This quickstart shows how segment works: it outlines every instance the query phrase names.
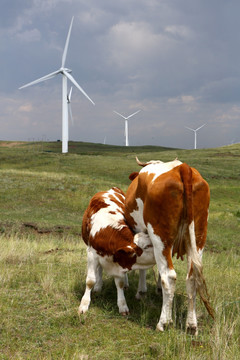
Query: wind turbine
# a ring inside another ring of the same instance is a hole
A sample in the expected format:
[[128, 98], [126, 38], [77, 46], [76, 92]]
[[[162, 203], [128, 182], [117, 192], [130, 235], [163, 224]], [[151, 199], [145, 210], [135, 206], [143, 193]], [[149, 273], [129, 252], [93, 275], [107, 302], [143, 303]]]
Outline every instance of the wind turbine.
[[142, 110], [139, 110], [135, 112], [127, 117], [124, 116], [116, 111], [113, 112], [120, 116], [125, 120], [125, 132], [126, 146], [129, 146], [128, 131], [128, 119], [140, 112]]
[[194, 129], [187, 127], [186, 128], [194, 132], [194, 149], [198, 148], [197, 147], [197, 131], [201, 129], [202, 127], [206, 125], [207, 124], [204, 124], [196, 129]]
[[70, 73], [73, 71], [65, 67], [65, 65], [69, 43], [72, 27], [74, 17], [72, 17], [71, 23], [69, 29], [65, 45], [62, 57], [62, 62], [61, 67], [57, 70], [49, 74], [27, 84], [19, 88], [20, 89], [48, 80], [54, 77], [59, 74], [63, 75], [62, 76], [62, 153], [68, 153], [68, 116], [67, 93], [67, 79], [69, 79], [85, 96], [94, 106], [96, 104], [92, 100], [82, 88], [76, 81]]

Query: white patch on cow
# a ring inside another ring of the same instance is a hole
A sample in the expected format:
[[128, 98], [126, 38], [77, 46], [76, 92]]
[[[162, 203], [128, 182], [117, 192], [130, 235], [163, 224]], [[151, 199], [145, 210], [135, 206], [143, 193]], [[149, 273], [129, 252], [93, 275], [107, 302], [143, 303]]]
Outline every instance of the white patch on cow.
[[165, 173], [182, 164], [182, 162], [176, 159], [176, 160], [170, 162], [162, 163], [157, 162], [155, 163], [151, 163], [143, 168], [140, 172], [141, 173], [155, 174], [154, 175], [152, 182], [161, 175]]
[[116, 197], [116, 194], [113, 189], [112, 189], [107, 192], [107, 195], [103, 195], [104, 201], [108, 206], [104, 208], [102, 208], [94, 214], [91, 218], [91, 222], [92, 228], [91, 226], [90, 236], [95, 237], [96, 233], [105, 228], [109, 226], [120, 231], [122, 229], [128, 226], [121, 223], [124, 219], [123, 212], [122, 214], [122, 209], [109, 197], [113, 196], [118, 202], [120, 198]]
[[133, 219], [136, 224], [134, 227], [134, 231], [137, 232], [142, 232], [146, 231], [146, 226], [143, 219], [143, 205], [144, 207], [143, 201], [139, 198], [136, 199], [137, 207], [130, 215]]

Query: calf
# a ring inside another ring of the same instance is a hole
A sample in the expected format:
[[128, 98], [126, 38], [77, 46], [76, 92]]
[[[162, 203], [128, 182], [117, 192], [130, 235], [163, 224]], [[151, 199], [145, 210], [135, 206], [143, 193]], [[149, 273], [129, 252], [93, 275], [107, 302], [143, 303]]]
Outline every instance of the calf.
[[[95, 194], [91, 200], [83, 216], [82, 229], [82, 237], [87, 246], [87, 261], [88, 263], [86, 283], [86, 288], [79, 307], [78, 313], [81, 314], [87, 312], [91, 299], [91, 291], [94, 286], [94, 291], [100, 291], [102, 286], [102, 269], [114, 277], [117, 290], [117, 302], [120, 314], [127, 315], [129, 311], [124, 294], [124, 285], [126, 282], [126, 273], [131, 270], [142, 269], [146, 269], [153, 266], [155, 263], [152, 244], [147, 234], [142, 232], [134, 235], [126, 223], [124, 216], [124, 209], [125, 195], [119, 188], [115, 187], [108, 191]], [[145, 284], [145, 278], [140, 275], [137, 296], [138, 298], [141, 291], [146, 291]]]
[[153, 245], [155, 257], [161, 281], [163, 297], [163, 302], [161, 314], [157, 329], [161, 331], [172, 321], [172, 303], [175, 289], [176, 273], [173, 266], [172, 255], [177, 254], [181, 259], [186, 253], [188, 264], [188, 270], [186, 283], [188, 298], [187, 330], [192, 334], [197, 334], [197, 320], [195, 308], [196, 291], [198, 291], [209, 313], [213, 318], [213, 311], [209, 303], [205, 281], [202, 272], [202, 262], [201, 258], [207, 235], [207, 223], [210, 194], [208, 184], [201, 176], [197, 170], [177, 160], [166, 163], [159, 161], [150, 161], [146, 163], [142, 163], [136, 160], [143, 168], [139, 174], [135, 173], [129, 178], [133, 180], [127, 191], [125, 203], [125, 217], [128, 224], [135, 232], [147, 232]]

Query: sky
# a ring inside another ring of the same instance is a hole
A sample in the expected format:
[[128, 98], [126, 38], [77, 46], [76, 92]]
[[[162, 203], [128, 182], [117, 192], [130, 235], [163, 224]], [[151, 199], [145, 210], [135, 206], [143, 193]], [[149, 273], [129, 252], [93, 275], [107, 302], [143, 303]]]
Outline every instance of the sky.
[[75, 79], [97, 105], [93, 106], [76, 87], [72, 88], [72, 103], [73, 123], [69, 122], [69, 140], [119, 145], [125, 145], [124, 120], [116, 114], [114, 110], [126, 116], [140, 109], [139, 113], [129, 119], [129, 146], [154, 145], [191, 149], [194, 145], [194, 133], [185, 127], [195, 129], [206, 123], [197, 133], [197, 148], [217, 147], [240, 142], [240, 0], [54, 0], [1, 0], [0, 25], [0, 58], [1, 70], [0, 93], [0, 140], [27, 141], [55, 141], [61, 138], [61, 112], [62, 108], [61, 75], [40, 84], [19, 90], [21, 86], [50, 73], [60, 68], [64, 46], [72, 17], [74, 18], [65, 67], [70, 68]]

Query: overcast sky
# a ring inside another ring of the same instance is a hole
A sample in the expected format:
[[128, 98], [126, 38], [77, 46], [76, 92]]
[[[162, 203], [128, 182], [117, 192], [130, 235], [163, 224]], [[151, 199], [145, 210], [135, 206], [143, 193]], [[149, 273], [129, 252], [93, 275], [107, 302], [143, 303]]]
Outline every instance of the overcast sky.
[[0, 48], [1, 70], [0, 93], [0, 140], [54, 140], [61, 139], [61, 75], [41, 84], [20, 90], [20, 86], [59, 69], [61, 65], [62, 54], [71, 20], [74, 14], [74, 19], [66, 62], [66, 66], [71, 69], [74, 77], [96, 104], [94, 107], [74, 86], [72, 96], [72, 108], [74, 123], [69, 125], [69, 136], [71, 140], [111, 144], [124, 145], [124, 120], [115, 114], [113, 110], [127, 116], [139, 109], [143, 110], [129, 120], [129, 145], [156, 145], [191, 149], [194, 143], [194, 133], [184, 127], [197, 128], [206, 122], [206, 126], [199, 130], [197, 138], [199, 148], [223, 146], [240, 141], [240, 0], [51, 0], [1, 0], [0, 23]]

